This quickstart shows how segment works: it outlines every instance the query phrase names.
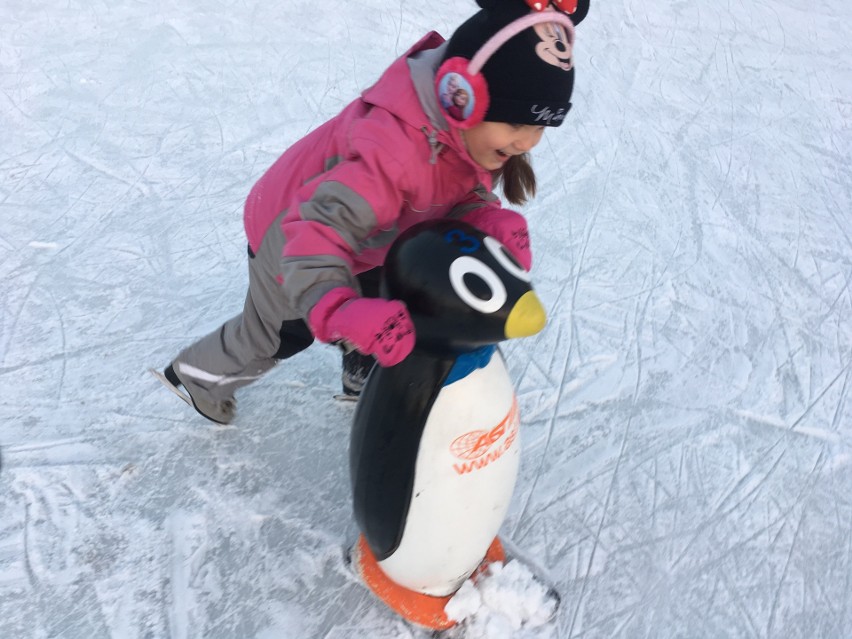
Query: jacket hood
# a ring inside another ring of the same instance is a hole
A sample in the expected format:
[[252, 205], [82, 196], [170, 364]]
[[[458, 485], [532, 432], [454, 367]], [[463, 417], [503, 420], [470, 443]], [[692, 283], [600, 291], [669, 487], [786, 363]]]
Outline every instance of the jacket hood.
[[447, 46], [447, 42], [443, 42], [435, 48], [422, 50], [414, 53], [407, 60], [412, 82], [415, 88], [421, 107], [433, 126], [437, 130], [447, 131], [451, 128], [439, 105], [435, 90], [435, 77]]
[[390, 65], [375, 84], [364, 91], [361, 96], [365, 102], [383, 108], [409, 124], [418, 128], [426, 124], [440, 130], [449, 130], [448, 124], [439, 111], [436, 97], [432, 95], [435, 72], [440, 61], [440, 52], [447, 45], [441, 35], [433, 31], [426, 35]]
[[[434, 86], [434, 78], [447, 45], [443, 37], [433, 30], [422, 38], [392, 64], [374, 85], [363, 92], [361, 98], [367, 103], [384, 109], [416, 129], [423, 130], [426, 126], [426, 134], [435, 133], [438, 142], [456, 151], [480, 172], [488, 173], [470, 157], [458, 129], [450, 125], [440, 109]], [[414, 90], [400, 89], [406, 85]], [[485, 180], [490, 184], [490, 174]]]

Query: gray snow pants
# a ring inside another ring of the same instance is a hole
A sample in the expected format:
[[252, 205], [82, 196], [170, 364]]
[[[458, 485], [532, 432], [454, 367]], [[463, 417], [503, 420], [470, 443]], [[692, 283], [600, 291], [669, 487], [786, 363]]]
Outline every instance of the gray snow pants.
[[[314, 339], [306, 323], [289, 304], [280, 289], [276, 276], [283, 243], [283, 236], [273, 228], [266, 235], [256, 256], [249, 250], [249, 287], [242, 313], [230, 319], [219, 328], [180, 352], [175, 361], [179, 366], [181, 378], [190, 394], [217, 402], [233, 398], [236, 390], [253, 382], [282, 360], [290, 357], [310, 346]], [[374, 298], [379, 294], [379, 268], [358, 275], [363, 295]]]

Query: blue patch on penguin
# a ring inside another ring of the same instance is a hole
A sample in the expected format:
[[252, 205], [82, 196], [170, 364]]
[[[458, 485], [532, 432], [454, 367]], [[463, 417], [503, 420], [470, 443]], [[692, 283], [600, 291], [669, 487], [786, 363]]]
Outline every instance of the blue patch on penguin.
[[447, 386], [466, 377], [477, 369], [485, 368], [490, 362], [497, 348], [497, 345], [488, 345], [458, 356], [443, 385]]

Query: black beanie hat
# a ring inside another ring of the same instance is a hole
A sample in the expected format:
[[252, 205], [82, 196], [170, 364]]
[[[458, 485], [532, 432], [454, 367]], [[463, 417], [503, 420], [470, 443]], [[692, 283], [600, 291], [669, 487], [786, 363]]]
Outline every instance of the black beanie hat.
[[[525, 29], [508, 40], [494, 52], [480, 70], [488, 85], [489, 105], [484, 117], [486, 121], [553, 126], [559, 126], [570, 109], [574, 77], [572, 54], [573, 34], [562, 24], [545, 22]], [[449, 40], [443, 59], [458, 57], [469, 59], [498, 31], [510, 23], [533, 12], [524, 0], [476, 0], [482, 9], [458, 27]], [[583, 17], [588, 9], [589, 0], [580, 0], [577, 14]], [[571, 14], [574, 24], [580, 21]], [[556, 11], [553, 6], [544, 11]]]

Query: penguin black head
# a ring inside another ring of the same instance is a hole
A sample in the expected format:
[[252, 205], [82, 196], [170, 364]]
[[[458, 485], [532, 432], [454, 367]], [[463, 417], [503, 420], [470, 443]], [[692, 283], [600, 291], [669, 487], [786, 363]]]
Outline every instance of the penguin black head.
[[443, 351], [468, 351], [508, 339], [536, 334], [545, 326], [546, 314], [531, 285], [529, 275], [496, 239], [461, 221], [445, 219], [425, 222], [413, 226], [400, 235], [388, 253], [383, 270], [382, 292], [385, 297], [401, 300], [406, 304], [414, 322], [418, 348]]

